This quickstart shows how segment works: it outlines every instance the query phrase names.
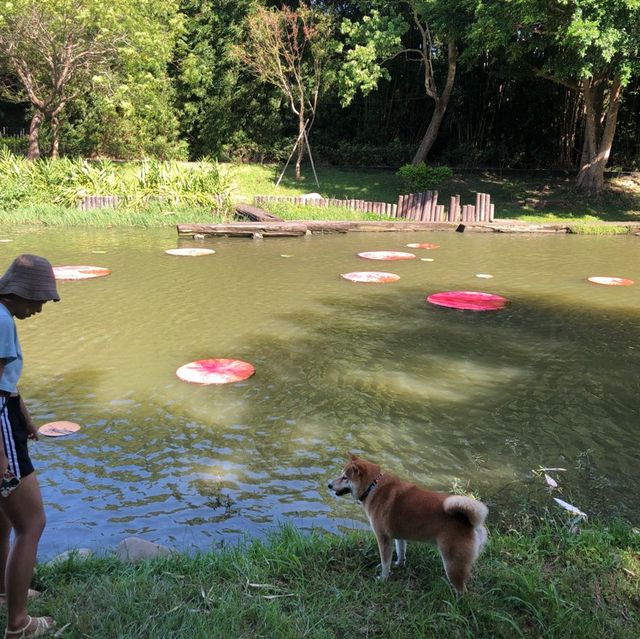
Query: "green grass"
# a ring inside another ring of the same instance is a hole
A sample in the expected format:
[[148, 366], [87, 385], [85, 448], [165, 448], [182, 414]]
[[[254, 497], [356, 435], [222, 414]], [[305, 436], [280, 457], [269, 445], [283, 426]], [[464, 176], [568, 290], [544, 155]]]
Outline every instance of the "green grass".
[[297, 183], [290, 167], [277, 188], [275, 184], [282, 169], [280, 165], [240, 164], [220, 164], [221, 173], [228, 178], [231, 183], [232, 192], [235, 197], [250, 200], [255, 195], [301, 195], [305, 193], [317, 192], [327, 198], [354, 199], [362, 199], [373, 201], [395, 202], [402, 189], [401, 181], [392, 170], [378, 170], [354, 169], [326, 166], [316, 167], [320, 185], [316, 183], [310, 166], [305, 166], [301, 181]]
[[6, 210], [0, 209], [0, 221], [5, 225], [53, 226], [108, 228], [113, 227], [140, 227], [144, 228], [173, 226], [183, 223], [210, 223], [229, 222], [231, 217], [213, 213], [210, 209], [199, 207], [173, 207], [169, 210], [152, 206], [145, 210], [101, 208], [84, 211], [79, 209], [60, 206], [43, 205], [41, 206], [30, 206]]
[[[451, 195], [460, 195], [462, 203], [474, 203], [476, 191], [490, 193], [499, 219], [516, 219], [526, 222], [554, 222], [569, 225], [577, 232], [604, 234], [627, 231], [603, 226], [599, 222], [640, 222], [640, 180], [633, 176], [608, 179], [604, 193], [597, 197], [582, 196], [573, 189], [573, 176], [555, 177], [541, 173], [510, 175], [478, 171], [458, 173], [439, 189], [439, 202], [448, 207]], [[394, 203], [405, 189], [393, 170], [346, 169], [327, 166], [316, 167], [320, 185], [316, 185], [310, 165], [304, 165], [302, 180], [296, 183], [291, 166], [279, 186], [274, 186], [282, 166], [253, 164], [219, 164], [220, 184], [237, 201], [252, 201], [254, 195], [273, 195], [294, 196], [317, 191], [326, 198], [357, 199]], [[29, 203], [0, 206], [0, 223], [20, 224], [114, 226], [162, 226], [174, 224], [219, 221], [210, 212], [212, 206], [185, 206], [180, 208], [168, 203], [155, 207], [148, 205], [144, 211], [130, 210], [80, 212], [76, 209], [51, 206], [52, 199], [43, 196], [41, 205], [36, 196], [14, 181], [10, 190], [20, 202], [28, 195]], [[105, 194], [109, 180], [123, 188], [141, 173], [141, 162], [109, 163], [93, 166], [91, 192]], [[169, 168], [157, 163], [151, 165], [153, 176], [165, 178], [188, 197], [198, 198], [199, 171], [205, 164], [193, 164], [196, 169], [189, 171], [180, 170], [184, 163], [173, 163]], [[379, 219], [376, 215], [336, 210], [284, 206], [277, 210], [285, 219]], [[49, 183], [66, 167], [50, 163], [42, 166], [42, 179]], [[82, 163], [67, 162], [68, 168], [82, 177]], [[111, 175], [111, 170], [116, 170], [119, 177]]]
[[61, 636], [69, 638], [234, 638], [321, 639], [372, 637], [395, 639], [436, 638], [481, 638], [634, 639], [640, 635], [640, 532], [623, 523], [587, 523], [579, 533], [571, 533], [563, 522], [522, 516], [506, 528], [491, 531], [489, 544], [480, 559], [468, 593], [458, 599], [443, 576], [442, 564], [433, 546], [410, 543], [407, 567], [393, 571], [390, 581], [380, 584], [375, 578], [378, 556], [373, 534], [361, 532], [335, 536], [321, 533], [304, 536], [291, 527], [283, 528], [266, 541], [191, 556], [181, 554], [131, 565], [112, 558], [72, 559], [58, 565], [38, 567], [35, 585], [44, 591], [43, 598], [32, 604], [32, 614], [53, 614], [59, 625], [70, 624]]
[[[460, 195], [462, 203], [475, 203], [475, 192], [489, 193], [496, 206], [496, 217], [506, 219], [518, 219], [531, 222], [584, 223], [602, 221], [640, 222], [640, 180], [634, 177], [609, 178], [603, 194], [597, 197], [588, 197], [575, 192], [573, 176], [558, 177], [537, 173], [500, 176], [497, 172], [457, 172], [453, 179], [439, 188], [439, 201], [448, 207], [450, 196]], [[296, 183], [290, 168], [278, 188], [274, 186], [282, 167], [271, 165], [239, 165], [221, 164], [221, 170], [230, 180], [234, 196], [249, 200], [256, 194], [293, 196], [311, 192], [318, 192], [325, 197], [361, 199], [394, 203], [405, 189], [393, 170], [360, 170], [321, 166], [316, 167], [320, 185], [316, 185], [310, 166], [304, 166], [302, 182]]]

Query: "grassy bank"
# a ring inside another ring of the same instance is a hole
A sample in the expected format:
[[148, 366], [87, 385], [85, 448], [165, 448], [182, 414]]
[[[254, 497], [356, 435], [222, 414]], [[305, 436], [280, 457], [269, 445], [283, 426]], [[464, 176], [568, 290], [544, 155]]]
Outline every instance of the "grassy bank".
[[[490, 193], [496, 206], [497, 218], [518, 219], [525, 221], [578, 222], [594, 223], [600, 221], [640, 221], [640, 177], [627, 176], [608, 179], [604, 193], [597, 197], [584, 196], [574, 190], [574, 176], [554, 176], [543, 172], [510, 174], [501, 175], [495, 171], [455, 172], [454, 179], [439, 187], [439, 200], [447, 206], [451, 195], [460, 195], [462, 203], [475, 203], [475, 192]], [[309, 192], [318, 192], [325, 197], [360, 199], [376, 201], [396, 202], [399, 194], [405, 192], [401, 181], [392, 170], [361, 170], [332, 167], [316, 167], [320, 185], [316, 185], [310, 166], [305, 168], [302, 180], [298, 183], [288, 171], [278, 188], [274, 186], [281, 167], [270, 165], [224, 165], [220, 168], [227, 176], [235, 196], [250, 199], [254, 194], [275, 195], [299, 195]]]
[[640, 634], [640, 533], [624, 523], [587, 523], [579, 533], [573, 533], [561, 522], [523, 517], [503, 531], [491, 530], [489, 544], [480, 559], [468, 593], [458, 600], [445, 580], [437, 551], [428, 545], [409, 544], [408, 566], [394, 571], [389, 583], [376, 582], [377, 551], [372, 533], [357, 532], [338, 537], [326, 534], [303, 536], [290, 527], [282, 529], [265, 542], [256, 541], [243, 547], [193, 556], [181, 555], [130, 565], [111, 558], [73, 559], [56, 566], [39, 566], [36, 583], [46, 594], [33, 605], [33, 613], [52, 613], [60, 625], [69, 624], [61, 636], [71, 638], [237, 638], [269, 637], [286, 639], [379, 637], [384, 639], [515, 637], [636, 639]]
[[[170, 226], [180, 223], [211, 223], [227, 221], [232, 211], [231, 201], [252, 201], [254, 195], [276, 195], [293, 196], [317, 191], [325, 197], [393, 202], [406, 190], [393, 170], [354, 169], [326, 166], [317, 167], [319, 186], [315, 182], [311, 168], [306, 165], [301, 182], [296, 182], [290, 168], [276, 188], [281, 167], [274, 165], [198, 163], [164, 163], [156, 161], [119, 163], [108, 162], [84, 163], [80, 160], [45, 161], [37, 166], [5, 155], [0, 158], [0, 177], [4, 176], [3, 191], [0, 195], [0, 224], [55, 226]], [[582, 196], [573, 189], [573, 176], [560, 177], [542, 173], [509, 175], [490, 172], [469, 171], [456, 173], [454, 178], [439, 187], [439, 200], [447, 206], [452, 195], [460, 195], [462, 203], [474, 203], [477, 191], [491, 193], [497, 218], [516, 219], [529, 222], [560, 222], [574, 225], [577, 232], [608, 233], [614, 231], [598, 225], [601, 221], [640, 222], [640, 180], [633, 176], [610, 178], [602, 195], [596, 198]], [[269, 204], [268, 208], [285, 219], [380, 219], [373, 214], [337, 209], [319, 209]], [[88, 195], [117, 195], [124, 204], [117, 209], [97, 209], [82, 211], [72, 205]]]

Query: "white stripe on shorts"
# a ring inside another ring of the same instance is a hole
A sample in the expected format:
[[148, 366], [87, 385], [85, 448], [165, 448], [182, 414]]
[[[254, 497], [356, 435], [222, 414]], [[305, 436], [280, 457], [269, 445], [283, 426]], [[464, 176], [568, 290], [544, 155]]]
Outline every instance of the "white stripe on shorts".
[[2, 433], [2, 437], [4, 441], [5, 452], [9, 462], [9, 468], [17, 478], [21, 477], [15, 444], [13, 437], [11, 425], [9, 418], [6, 400], [0, 411], [0, 428]]

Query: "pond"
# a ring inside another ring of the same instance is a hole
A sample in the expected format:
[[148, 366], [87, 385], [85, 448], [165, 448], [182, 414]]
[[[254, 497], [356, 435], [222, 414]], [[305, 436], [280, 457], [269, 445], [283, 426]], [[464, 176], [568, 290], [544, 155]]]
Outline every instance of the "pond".
[[[380, 462], [384, 467], [433, 488], [471, 490], [488, 501], [493, 522], [522, 507], [564, 516], [535, 470], [545, 466], [565, 468], [552, 474], [563, 490], [556, 494], [590, 514], [619, 514], [637, 521], [640, 493], [629, 489], [638, 479], [640, 368], [640, 238], [449, 233], [359, 233], [298, 238], [179, 240], [174, 229], [138, 230], [3, 230], [1, 270], [21, 251], [46, 255], [54, 265], [89, 264], [111, 268], [113, 274], [99, 279], [58, 283], [62, 303], [48, 304], [41, 315], [18, 324], [26, 362], [21, 388], [37, 423], [69, 419], [83, 426], [74, 436], [42, 439], [31, 447], [47, 506], [48, 524], [41, 545], [41, 559], [73, 547], [111, 548], [130, 534], [185, 550], [206, 549], [265, 535], [287, 521], [301, 528], [334, 531], [364, 526], [363, 514], [352, 500], [330, 496], [325, 484], [339, 472], [348, 449]], [[242, 359], [256, 366], [256, 375], [240, 383], [201, 387], [178, 380], [175, 370], [189, 361], [217, 357]], [[425, 295], [454, 289], [487, 291], [509, 299], [506, 308], [490, 312], [459, 311], [427, 304]], [[417, 260], [374, 263], [357, 257], [358, 251], [407, 250], [408, 242], [437, 242], [436, 250], [414, 249]], [[342, 272], [383, 269], [401, 276], [398, 282], [380, 284], [351, 283], [340, 278]], [[206, 257], [170, 257], [164, 249], [198, 245], [217, 251]], [[638, 283], [628, 287], [602, 286], [585, 281], [591, 275], [629, 277]]]

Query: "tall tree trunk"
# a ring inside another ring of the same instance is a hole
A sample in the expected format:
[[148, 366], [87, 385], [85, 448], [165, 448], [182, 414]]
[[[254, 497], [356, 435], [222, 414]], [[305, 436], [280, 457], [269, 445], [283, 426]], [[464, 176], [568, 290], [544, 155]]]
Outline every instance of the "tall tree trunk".
[[425, 161], [438, 135], [439, 131], [454, 85], [457, 66], [457, 60], [458, 54], [455, 40], [450, 39], [448, 43], [448, 66], [447, 77], [444, 89], [441, 96], [433, 95], [435, 103], [434, 110], [426, 132], [422, 139], [417, 151], [412, 161], [413, 166], [419, 164]]
[[44, 119], [44, 114], [41, 110], [36, 110], [31, 120], [29, 134], [29, 143], [27, 155], [27, 160], [35, 160], [40, 157], [39, 138], [40, 127]]
[[426, 132], [422, 139], [417, 151], [412, 161], [413, 166], [419, 164], [425, 161], [438, 135], [439, 131], [444, 115], [446, 109], [446, 105], [442, 103], [442, 100], [436, 100], [433, 113]]
[[53, 114], [50, 119], [51, 125], [52, 142], [51, 151], [51, 158], [59, 158], [59, 118], [57, 114]]
[[597, 98], [592, 82], [588, 79], [584, 80], [582, 86], [586, 112], [585, 135], [585, 148], [588, 152], [588, 160], [582, 164], [578, 174], [576, 183], [578, 188], [589, 195], [598, 195], [604, 187], [604, 173], [611, 151], [617, 122], [617, 118], [621, 100], [622, 86], [619, 78], [614, 78], [609, 90], [603, 131], [599, 141], [598, 136], [599, 122], [603, 120], [598, 111], [596, 102]]
[[304, 120], [304, 108], [302, 105], [299, 109], [299, 134], [298, 141], [299, 139], [295, 168], [295, 178], [297, 182], [301, 179], [301, 166], [306, 147], [305, 130], [306, 124]]

